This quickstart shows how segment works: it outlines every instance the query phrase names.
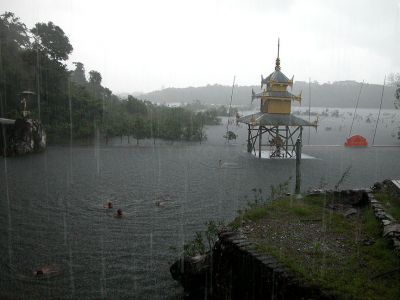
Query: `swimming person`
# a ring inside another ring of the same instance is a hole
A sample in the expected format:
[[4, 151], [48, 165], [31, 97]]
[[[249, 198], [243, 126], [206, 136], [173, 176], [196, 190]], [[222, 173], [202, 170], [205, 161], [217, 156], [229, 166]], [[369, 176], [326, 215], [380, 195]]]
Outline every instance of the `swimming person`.
[[162, 207], [167, 203], [165, 201], [157, 200], [155, 203], [156, 206], [158, 207]]
[[58, 267], [54, 265], [46, 265], [34, 271], [34, 276], [39, 277], [46, 276], [44, 277], [52, 276], [60, 274], [60, 271]]
[[105, 208], [112, 209], [113, 207], [113, 205], [111, 201], [106, 202], [108, 203], [103, 204], [104, 209]]

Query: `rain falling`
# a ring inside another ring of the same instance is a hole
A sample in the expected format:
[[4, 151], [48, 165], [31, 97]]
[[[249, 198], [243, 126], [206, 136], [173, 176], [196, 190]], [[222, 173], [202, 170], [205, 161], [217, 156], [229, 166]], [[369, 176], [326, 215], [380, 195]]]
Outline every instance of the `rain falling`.
[[357, 1], [338, 1], [329, 5], [317, 2], [283, 1], [278, 4], [270, 1], [149, 1], [145, 3], [117, 1], [80, 2], [73, 0], [64, 3], [41, 0], [29, 2], [5, 0], [0, 8], [0, 299], [400, 299], [400, 256], [400, 60], [400, 3], [394, 0], [383, 3], [369, 1], [361, 6]]

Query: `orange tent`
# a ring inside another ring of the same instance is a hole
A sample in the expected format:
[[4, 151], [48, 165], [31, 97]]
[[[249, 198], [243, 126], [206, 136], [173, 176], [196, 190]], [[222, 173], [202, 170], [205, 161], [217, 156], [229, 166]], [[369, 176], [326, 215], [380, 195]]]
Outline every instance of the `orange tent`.
[[346, 140], [345, 145], [347, 147], [367, 147], [368, 145], [368, 144], [367, 140], [363, 137], [359, 135], [355, 135], [351, 137], [350, 137]]

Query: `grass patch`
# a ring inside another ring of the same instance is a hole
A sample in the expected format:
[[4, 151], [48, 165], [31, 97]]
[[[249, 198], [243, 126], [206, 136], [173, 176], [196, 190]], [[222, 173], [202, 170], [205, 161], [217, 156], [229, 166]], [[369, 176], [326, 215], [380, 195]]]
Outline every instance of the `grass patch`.
[[396, 220], [400, 220], [400, 197], [391, 192], [391, 188], [387, 186], [385, 186], [381, 191], [376, 193], [375, 196], [377, 200], [381, 202], [387, 212], [393, 216]]
[[[381, 237], [379, 224], [369, 207], [362, 208], [357, 215], [347, 218], [340, 213], [327, 208], [327, 204], [335, 200], [324, 195], [308, 196], [301, 200], [286, 198], [269, 203], [252, 207], [245, 211], [232, 223], [238, 230], [243, 222], [252, 229], [245, 233], [256, 246], [259, 251], [274, 256], [281, 262], [312, 284], [316, 284], [327, 290], [335, 296], [341, 299], [400, 299], [400, 273], [396, 272], [386, 276], [377, 276], [400, 266], [400, 260], [393, 252], [388, 241]], [[372, 241], [373, 245], [367, 245], [366, 241]]]

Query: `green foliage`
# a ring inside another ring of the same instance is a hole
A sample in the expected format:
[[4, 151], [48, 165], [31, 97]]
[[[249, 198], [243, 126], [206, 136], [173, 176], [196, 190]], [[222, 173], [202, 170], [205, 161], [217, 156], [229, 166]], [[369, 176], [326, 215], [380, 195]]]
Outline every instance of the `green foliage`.
[[267, 199], [266, 198], [264, 202], [264, 200], [262, 192], [262, 189], [258, 189], [254, 188], [252, 189], [253, 195], [253, 199], [248, 201], [246, 196], [245, 198], [247, 201], [247, 206], [250, 208], [256, 207], [258, 206], [266, 203]]
[[237, 136], [234, 132], [230, 131], [228, 131], [223, 137], [229, 141], [232, 140], [236, 140]]
[[139, 144], [139, 140], [148, 137], [148, 133], [149, 133], [148, 129], [146, 126], [146, 124], [142, 118], [138, 118], [134, 120], [133, 121], [133, 137], [137, 140], [137, 144]]
[[245, 196], [247, 207], [243, 210], [245, 211], [239, 210], [238, 213], [239, 215], [252, 209], [258, 207], [265, 205], [268, 202], [283, 198], [287, 195], [290, 181], [291, 181], [291, 177], [290, 176], [287, 180], [277, 185], [272, 185], [270, 186], [271, 190], [270, 195], [268, 196], [263, 197], [263, 192], [261, 188], [252, 188], [253, 196], [251, 200], [247, 200], [247, 196]]
[[80, 62], [73, 62], [73, 63], [75, 66], [76, 67], [74, 71], [71, 72], [71, 81], [79, 85], [86, 85], [87, 83], [85, 72], [84, 64]]
[[[400, 262], [390, 246], [389, 241], [382, 237], [380, 226], [372, 211], [369, 207], [362, 208], [356, 218], [346, 218], [341, 214], [328, 208], [326, 200], [335, 202], [334, 198], [325, 199], [325, 194], [316, 196], [307, 196], [303, 199], [294, 201], [288, 198], [275, 201], [249, 209], [243, 216], [237, 218], [234, 223], [237, 228], [243, 219], [252, 220], [255, 229], [265, 222], [274, 228], [274, 232], [268, 233], [262, 230], [255, 230], [248, 233], [249, 240], [255, 243], [259, 252], [274, 256], [283, 264], [294, 272], [300, 278], [313, 285], [320, 286], [334, 298], [341, 299], [346, 297], [350, 299], [397, 299], [400, 294], [399, 282], [400, 272], [391, 273], [389, 277], [381, 275], [398, 267]], [[292, 231], [296, 231], [295, 239], [290, 238], [277, 240], [273, 237], [290, 235]], [[315, 235], [315, 222], [321, 222], [320, 233]], [[365, 239], [374, 241], [373, 245], [367, 245], [361, 242]], [[308, 231], [304, 228], [309, 226]], [[296, 229], [295, 224], [299, 224]]]
[[293, 213], [300, 217], [306, 217], [311, 215], [312, 214], [312, 210], [310, 210], [310, 208], [306, 206], [300, 206], [298, 207], [293, 207]]
[[215, 110], [211, 109], [207, 109], [207, 110], [200, 112], [199, 112], [196, 114], [201, 121], [203, 125], [218, 125], [221, 123], [221, 119], [217, 117], [219, 116], [218, 115]]
[[46, 23], [36, 23], [34, 28], [30, 31], [33, 33], [35, 40], [35, 47], [37, 47], [42, 51], [49, 55], [51, 59], [59, 61], [61, 60], [63, 61], [68, 59], [68, 55], [72, 52], [73, 48], [69, 42], [68, 36], [65, 36], [64, 31], [58, 26], [51, 22]]
[[206, 224], [207, 228], [204, 234], [207, 241], [208, 249], [208, 251], [211, 251], [215, 243], [218, 239], [218, 234], [223, 224], [222, 222], [217, 223], [214, 221], [207, 221]]
[[[400, 108], [400, 73], [390, 73], [388, 77], [388, 82], [389, 86], [391, 86], [395, 88], [395, 89], [394, 98], [395, 96], [394, 105], [397, 110], [398, 109]], [[400, 131], [399, 134], [399, 140], [400, 138]]]
[[289, 184], [291, 180], [291, 177], [289, 177], [285, 182], [281, 183], [280, 182], [277, 186], [271, 185], [271, 191], [270, 198], [272, 201], [283, 197], [288, 193]]
[[184, 255], [189, 257], [198, 255], [202, 255], [205, 254], [206, 250], [204, 243], [203, 236], [201, 232], [196, 232], [195, 237], [192, 241], [189, 242], [184, 244]]
[[391, 188], [388, 186], [384, 186], [383, 189], [375, 194], [376, 199], [380, 201], [384, 207], [387, 212], [393, 216], [396, 220], [400, 220], [400, 198], [395, 191], [391, 191]]
[[0, 92], [0, 98], [2, 102], [0, 105], [0, 116], [5, 117], [9, 116], [5, 113], [17, 112], [18, 108], [18, 102], [16, 98], [17, 93], [21, 91], [22, 86], [29, 80], [29, 77], [33, 75], [31, 71], [27, 73], [22, 70], [26, 70], [31, 58], [30, 56], [24, 55], [28, 50], [30, 46], [29, 36], [26, 26], [13, 13], [7, 12], [0, 16], [0, 71], [0, 83], [1, 87]]
[[[183, 249], [183, 255], [189, 257], [199, 255], [203, 255], [207, 253], [207, 252], [211, 252], [213, 247], [215, 243], [218, 239], [218, 234], [221, 229], [224, 225], [223, 222], [209, 221], [205, 223], [207, 229], [203, 232], [196, 232], [193, 240], [191, 240], [184, 244]], [[206, 240], [207, 244], [204, 244]]]
[[100, 73], [94, 70], [91, 70], [89, 73], [89, 83], [94, 87], [100, 87], [101, 85], [102, 77]]
[[193, 103], [189, 104], [186, 105], [186, 108], [193, 111], [201, 111], [205, 113], [210, 120], [217, 120], [217, 118], [219, 123], [220, 121], [221, 120], [216, 117], [229, 117], [235, 116], [237, 112], [238, 114], [238, 109], [235, 107], [231, 107], [230, 112], [229, 114], [229, 107], [223, 106], [225, 105], [214, 106], [206, 105], [201, 103], [200, 100], [194, 100]]
[[221, 106], [219, 106], [214, 109], [215, 110], [215, 114], [218, 116], [230, 117], [235, 116], [238, 111], [238, 109], [234, 107], [231, 107], [229, 111], [229, 109], [230, 108], [223, 105]]
[[284, 200], [288, 192], [289, 185], [291, 178], [290, 176], [285, 182], [280, 183], [277, 185], [271, 185], [271, 191], [269, 196], [264, 197], [262, 189], [252, 188], [253, 195], [252, 200], [247, 200], [247, 196], [245, 196], [246, 201], [247, 205], [243, 210], [238, 210], [239, 217], [234, 220], [231, 225], [232, 229], [237, 229], [240, 225], [243, 220], [247, 220], [256, 221], [264, 217], [274, 209], [270, 210], [271, 206], [267, 209], [266, 204], [279, 199], [281, 200], [276, 202], [275, 206], [279, 207], [283, 204], [286, 204], [286, 201], [281, 201]]
[[62, 29], [53, 23], [37, 23], [31, 31], [12, 13], [7, 12], [0, 16], [0, 63], [2, 67], [0, 71], [0, 83], [2, 87], [0, 91], [0, 117], [17, 117], [20, 110], [19, 92], [26, 90], [34, 91], [36, 95], [29, 104], [29, 109], [34, 116], [40, 119], [48, 135], [48, 142], [59, 142], [68, 141], [71, 130], [73, 139], [93, 139], [95, 135], [95, 128], [99, 128], [107, 142], [110, 137], [121, 136], [132, 136], [138, 141], [146, 138], [174, 140], [201, 141], [205, 139], [204, 126], [208, 124], [218, 124], [218, 119], [211, 111], [195, 112], [191, 110], [182, 108], [170, 108], [163, 106], [156, 106], [147, 101], [142, 101], [131, 96], [126, 101], [118, 99], [108, 88], [101, 86], [102, 78], [101, 73], [92, 69], [89, 73], [89, 80], [86, 79], [84, 64], [80, 62], [74, 62], [75, 70], [68, 71], [64, 62], [73, 49]]
[[29, 37], [27, 31], [26, 25], [19, 21], [21, 20], [17, 17], [11, 12], [6, 12], [0, 16], [0, 41], [6, 45], [10, 46], [12, 48], [16, 49], [19, 47], [25, 47], [29, 46]]

